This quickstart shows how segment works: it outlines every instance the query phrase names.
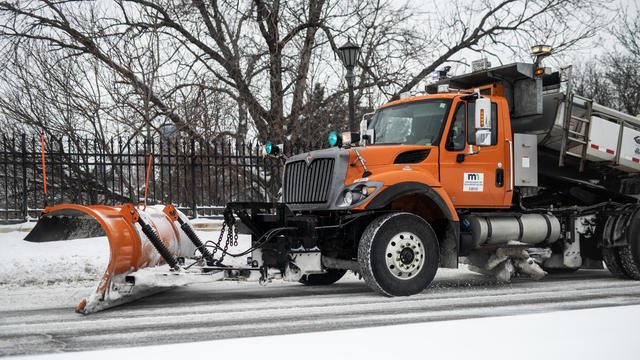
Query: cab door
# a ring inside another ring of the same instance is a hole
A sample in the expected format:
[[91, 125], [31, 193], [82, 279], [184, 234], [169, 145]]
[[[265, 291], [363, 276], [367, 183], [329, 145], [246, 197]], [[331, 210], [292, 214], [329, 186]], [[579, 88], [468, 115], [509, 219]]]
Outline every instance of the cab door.
[[498, 102], [492, 98], [491, 109], [491, 145], [480, 147], [473, 145], [474, 154], [469, 154], [469, 148], [471, 144], [475, 144], [475, 100], [463, 100], [457, 98], [453, 105], [440, 145], [440, 182], [449, 195], [456, 208], [489, 208], [510, 207], [512, 193], [509, 182], [510, 162], [509, 156], [511, 133], [510, 126], [505, 127], [505, 121], [497, 119], [508, 119], [508, 113], [504, 113], [503, 106], [498, 107]]

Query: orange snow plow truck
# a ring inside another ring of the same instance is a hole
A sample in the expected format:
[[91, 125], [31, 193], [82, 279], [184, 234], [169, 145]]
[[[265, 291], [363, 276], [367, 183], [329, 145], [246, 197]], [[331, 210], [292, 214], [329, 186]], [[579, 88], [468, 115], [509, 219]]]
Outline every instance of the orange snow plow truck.
[[[281, 201], [274, 203], [229, 203], [224, 213], [224, 226], [218, 240], [202, 243], [184, 215], [171, 206], [140, 208], [128, 204], [121, 207], [64, 205], [47, 208], [26, 241], [55, 241], [106, 235], [112, 248], [109, 266], [95, 293], [83, 300], [77, 311], [90, 314], [166, 288], [194, 282], [230, 279], [268, 282], [276, 278], [310, 285], [329, 285], [339, 280], [348, 270], [359, 273], [374, 291], [385, 296], [408, 296], [425, 291], [440, 267], [455, 268], [462, 262], [477, 271], [489, 273], [506, 282], [516, 275], [540, 279], [550, 272], [571, 272], [583, 267], [606, 268], [617, 276], [640, 280], [640, 119], [600, 105], [571, 92], [570, 67], [554, 72], [534, 64], [516, 63], [444, 79], [427, 87], [427, 95], [407, 97], [381, 106], [370, 119], [361, 121], [360, 132], [330, 133], [328, 148], [292, 156], [285, 160]], [[237, 240], [238, 230], [251, 236], [251, 247], [240, 253], [230, 253], [228, 244]], [[268, 143], [263, 149], [269, 156], [282, 156], [281, 149]], [[225, 258], [242, 258], [229, 266]]]

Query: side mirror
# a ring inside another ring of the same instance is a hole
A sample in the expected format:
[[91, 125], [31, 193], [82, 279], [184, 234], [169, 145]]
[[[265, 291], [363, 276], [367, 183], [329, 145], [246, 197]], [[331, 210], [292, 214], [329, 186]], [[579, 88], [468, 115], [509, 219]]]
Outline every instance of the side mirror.
[[[360, 132], [361, 136], [359, 144], [361, 146], [366, 146], [367, 142], [372, 145], [374, 141], [374, 130], [372, 129], [368, 129], [368, 126], [369, 120], [367, 119], [363, 116], [363, 118], [360, 123]], [[365, 116], [367, 115], [366, 113]]]
[[368, 126], [368, 122], [367, 120], [363, 118], [360, 123], [360, 134], [365, 134]]
[[375, 130], [373, 129], [369, 129], [367, 130], [366, 131], [366, 140], [367, 140], [369, 144], [374, 144], [375, 134]]
[[491, 100], [487, 98], [478, 98], [475, 103], [475, 125], [476, 131], [475, 135], [476, 145], [479, 146], [491, 146]]
[[486, 130], [480, 129], [476, 131], [475, 136], [475, 145], [480, 146], [491, 146], [491, 130]]

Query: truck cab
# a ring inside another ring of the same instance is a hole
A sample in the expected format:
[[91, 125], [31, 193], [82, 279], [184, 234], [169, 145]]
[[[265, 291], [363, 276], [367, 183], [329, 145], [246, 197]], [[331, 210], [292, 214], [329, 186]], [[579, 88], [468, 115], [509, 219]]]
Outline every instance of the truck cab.
[[[406, 147], [416, 148], [412, 154], [417, 154], [421, 151], [426, 151], [430, 154], [421, 161], [420, 157], [406, 155], [394, 158], [393, 169], [408, 173], [416, 171], [426, 173], [418, 176], [423, 178], [423, 183], [431, 187], [441, 188], [455, 208], [510, 208], [514, 185], [509, 183], [511, 169], [510, 146], [513, 142], [507, 105], [504, 98], [497, 96], [483, 97], [490, 102], [490, 114], [487, 120], [490, 124], [490, 141], [485, 147], [476, 144], [475, 107], [477, 95], [471, 95], [467, 92], [451, 93], [413, 97], [393, 102], [379, 108], [370, 123], [369, 129], [373, 130], [375, 147], [382, 147], [371, 152], [371, 157], [367, 148], [359, 151], [364, 158], [376, 157], [375, 151], [403, 154], [407, 152]], [[371, 165], [372, 179], [384, 178], [384, 189], [404, 181], [403, 176], [386, 174], [388, 169], [373, 171], [376, 165]]]

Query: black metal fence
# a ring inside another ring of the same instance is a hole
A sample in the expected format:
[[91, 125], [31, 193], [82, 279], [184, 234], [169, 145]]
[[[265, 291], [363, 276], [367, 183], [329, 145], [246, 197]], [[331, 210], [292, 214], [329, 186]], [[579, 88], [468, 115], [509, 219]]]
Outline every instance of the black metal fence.
[[[122, 138], [116, 138], [106, 142], [97, 142], [90, 139], [51, 138], [45, 137], [44, 144], [47, 196], [44, 192], [45, 185], [43, 169], [41, 138], [23, 135], [12, 137], [4, 135], [0, 144], [0, 222], [8, 223], [27, 220], [36, 217], [44, 207], [65, 203], [119, 205], [127, 202], [138, 203], [145, 201], [145, 188], [147, 192], [147, 204], [173, 204], [191, 216], [210, 216], [219, 213], [226, 203], [232, 201], [273, 201], [277, 199], [281, 183], [283, 160], [262, 157], [258, 144], [227, 141], [203, 144], [191, 139], [164, 139], [147, 142], [141, 139], [126, 140]], [[303, 150], [304, 146], [293, 146], [288, 152], [295, 153]]]

